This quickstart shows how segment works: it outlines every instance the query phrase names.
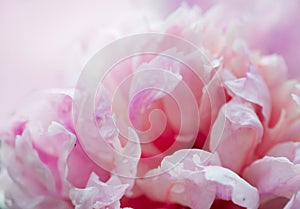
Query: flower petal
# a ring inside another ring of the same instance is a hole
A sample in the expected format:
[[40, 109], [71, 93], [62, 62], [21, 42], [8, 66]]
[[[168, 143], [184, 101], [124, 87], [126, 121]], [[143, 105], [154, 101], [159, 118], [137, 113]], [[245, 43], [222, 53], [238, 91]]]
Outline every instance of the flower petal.
[[252, 160], [254, 152], [256, 145], [260, 142], [262, 135], [263, 131], [263, 127], [253, 109], [253, 108], [242, 101], [238, 98], [233, 98], [230, 102], [225, 104], [221, 109], [217, 118], [212, 128], [210, 139], [210, 149], [212, 152], [217, 151], [220, 156], [223, 166], [232, 170], [236, 172], [240, 172], [243, 167]]
[[99, 181], [98, 177], [95, 173], [91, 173], [88, 183], [84, 189], [74, 188], [71, 190], [69, 196], [75, 206], [75, 209], [82, 209], [93, 208], [102, 209], [108, 208], [120, 209], [120, 200], [125, 193], [126, 189], [129, 186], [126, 184], [122, 184], [118, 177], [112, 176], [106, 183]]
[[[216, 72], [213, 76], [209, 83], [203, 88], [203, 94], [201, 99], [200, 110], [201, 119], [200, 124], [200, 130], [203, 134], [207, 136], [213, 123], [214, 123], [217, 117], [218, 113], [219, 110], [226, 101], [225, 89], [224, 89], [222, 80], [221, 76], [222, 74], [218, 72]], [[226, 73], [225, 71], [224, 74]]]
[[267, 86], [265, 82], [258, 71], [253, 65], [251, 65], [248, 72], [246, 73], [246, 77], [241, 78], [233, 80], [226, 81], [225, 84], [227, 88], [232, 94], [240, 97], [244, 99], [245, 100], [258, 105], [263, 108], [262, 109], [262, 113], [266, 121], [269, 121], [270, 116], [271, 112], [271, 105], [270, 94]]
[[279, 157], [285, 157], [290, 161], [295, 164], [300, 164], [300, 142], [284, 142], [276, 145], [269, 150], [267, 154], [268, 156]]
[[298, 209], [300, 204], [300, 192], [297, 192], [290, 200], [287, 204], [283, 209]]
[[[149, 198], [157, 201], [177, 203], [196, 209], [206, 209], [210, 208], [216, 198], [227, 200], [231, 200], [235, 203], [243, 207], [254, 209], [258, 207], [259, 198], [257, 190], [233, 172], [225, 168], [219, 166], [220, 164], [217, 153], [213, 154], [200, 150], [181, 150], [168, 157], [165, 157], [159, 168], [149, 171], [146, 175], [144, 179], [138, 181], [139, 186]], [[163, 174], [159, 175], [161, 171]]]
[[246, 168], [243, 173], [243, 177], [250, 183], [258, 189], [260, 194], [262, 203], [264, 203], [272, 199], [279, 197], [291, 198], [293, 194], [300, 190], [300, 165], [294, 164], [285, 157], [273, 157], [267, 156], [263, 158], [256, 161]]
[[[66, 162], [58, 163], [56, 158], [56, 160], [49, 158], [47, 164], [43, 163], [41, 154], [34, 148], [30, 138], [30, 133], [26, 129], [22, 136], [17, 136], [15, 147], [3, 147], [2, 153], [3, 151], [5, 154], [5, 166], [13, 183], [10, 188], [6, 192], [6, 197], [11, 203], [12, 208], [21, 208], [36, 209], [47, 206], [70, 208], [69, 202], [65, 200], [66, 189], [68, 191], [69, 185], [66, 179]], [[67, 151], [63, 151], [60, 156], [58, 161], [63, 161]], [[68, 148], [72, 141], [71, 139], [69, 143], [64, 143], [60, 146]], [[55, 163], [59, 164], [57, 168]]]
[[243, 179], [235, 173], [228, 169], [222, 167], [216, 166], [209, 166], [204, 169], [206, 179], [216, 184], [217, 192], [216, 194], [218, 198], [225, 200], [232, 200], [232, 202], [240, 206], [250, 209], [258, 208], [259, 202], [259, 197], [257, 189], [253, 187]]
[[270, 55], [264, 56], [259, 58], [257, 65], [260, 72], [263, 78], [270, 89], [271, 91], [287, 79], [287, 75], [288, 69], [287, 71], [287, 66], [284, 59], [280, 56], [276, 54], [272, 54], [274, 55]]
[[133, 188], [135, 181], [135, 177], [137, 177], [137, 170], [141, 155], [141, 147], [139, 142], [139, 138], [134, 130], [130, 128], [128, 128], [128, 135], [129, 139], [124, 147], [120, 149], [120, 154], [116, 154], [115, 161], [115, 166], [116, 164], [115, 170], [111, 173], [115, 172], [119, 175], [121, 180], [123, 184], [127, 184], [129, 185], [127, 189], [126, 194], [128, 196], [132, 195], [132, 193], [131, 189]]

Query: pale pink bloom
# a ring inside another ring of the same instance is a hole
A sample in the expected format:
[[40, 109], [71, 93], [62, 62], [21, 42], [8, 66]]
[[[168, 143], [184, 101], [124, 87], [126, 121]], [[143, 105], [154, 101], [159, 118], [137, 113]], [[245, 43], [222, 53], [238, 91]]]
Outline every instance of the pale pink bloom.
[[[244, 20], [242, 5], [220, 3], [204, 12], [198, 7], [189, 7], [185, 3], [163, 21], [159, 21], [155, 24], [149, 24], [148, 32], [158, 31], [175, 35], [188, 40], [203, 48], [210, 66], [198, 66], [195, 70], [196, 76], [185, 66], [171, 59], [167, 59], [161, 56], [148, 56], [127, 60], [115, 68], [120, 70], [110, 73], [99, 90], [96, 100], [94, 118], [89, 118], [90, 109], [82, 116], [84, 138], [78, 138], [78, 129], [75, 130], [72, 111], [73, 94], [69, 91], [54, 90], [39, 95], [19, 111], [14, 120], [1, 135], [3, 139], [2, 160], [11, 183], [5, 191], [8, 204], [11, 208], [103, 208], [118, 208], [122, 207], [147, 208], [161, 207], [165, 208], [188, 207], [197, 209], [220, 208], [271, 208], [275, 205], [290, 208], [297, 204], [300, 188], [300, 145], [300, 89], [298, 81], [288, 79], [287, 66], [283, 58], [278, 55], [264, 55], [251, 49], [254, 45], [264, 52], [265, 48], [259, 36], [270, 33], [259, 30], [256, 35], [255, 26], [260, 24], [250, 13]], [[192, 108], [190, 97], [180, 87], [184, 81], [189, 88], [199, 112], [200, 124], [194, 122], [197, 116]], [[111, 95], [125, 77], [135, 74], [118, 94], [117, 101], [111, 101]], [[177, 93], [182, 106], [187, 107], [181, 119], [176, 104], [168, 94]], [[164, 113], [166, 117], [166, 123], [163, 132], [159, 133], [163, 117], [153, 114], [148, 121], [149, 114], [156, 109]], [[194, 63], [201, 58], [192, 53], [181, 55], [182, 60]], [[93, 134], [96, 121], [102, 140]], [[167, 43], [167, 39], [159, 43], [147, 43], [158, 48]], [[134, 140], [128, 142], [119, 134], [120, 130]], [[276, 3], [276, 21], [283, 14]], [[169, 152], [165, 151], [176, 141], [181, 142]], [[270, 16], [265, 25], [274, 24], [274, 19]], [[144, 68], [155, 68], [155, 73], [145, 72]], [[153, 123], [152, 132], [145, 131], [149, 126], [151, 119]], [[195, 143], [192, 139], [195, 125], [197, 130]], [[152, 162], [146, 158], [161, 154]], [[265, 11], [266, 5], [257, 3], [263, 7], [256, 12]], [[109, 147], [117, 152], [108, 152], [104, 147]], [[148, 88], [156, 88], [161, 90], [142, 91]], [[144, 145], [142, 141], [156, 139]], [[179, 53], [171, 47], [168, 52]], [[124, 156], [133, 156], [129, 162]], [[142, 77], [137, 76], [139, 72], [143, 72]], [[229, 7], [238, 8], [242, 10], [233, 10]], [[181, 129], [180, 118], [184, 126]]]

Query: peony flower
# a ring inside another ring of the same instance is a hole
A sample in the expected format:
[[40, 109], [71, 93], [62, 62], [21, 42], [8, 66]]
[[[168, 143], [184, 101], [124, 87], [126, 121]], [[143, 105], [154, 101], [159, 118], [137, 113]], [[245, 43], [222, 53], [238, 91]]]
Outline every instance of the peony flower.
[[[164, 20], [150, 23], [147, 31], [151, 34], [137, 35], [114, 42], [118, 47], [112, 44], [105, 48], [111, 51], [99, 60], [97, 55], [88, 62], [79, 79], [72, 89], [54, 89], [37, 93], [28, 103], [18, 110], [13, 119], [1, 133], [2, 184], [4, 189], [7, 208], [19, 209], [60, 208], [92, 209], [97, 208], [191, 208], [195, 209], [222, 208], [297, 208], [300, 189], [300, 131], [300, 85], [298, 80], [288, 80], [288, 66], [279, 54], [267, 54], [253, 50], [254, 46], [263, 51], [265, 46], [258, 44], [252, 23], [234, 17], [241, 16], [240, 12], [228, 15], [226, 5], [220, 3], [202, 12], [199, 7], [184, 4]], [[97, 70], [114, 58], [132, 50], [140, 50], [146, 53], [139, 56], [130, 56], [120, 62], [116, 62], [100, 82]], [[123, 45], [123, 40], [131, 40]]]

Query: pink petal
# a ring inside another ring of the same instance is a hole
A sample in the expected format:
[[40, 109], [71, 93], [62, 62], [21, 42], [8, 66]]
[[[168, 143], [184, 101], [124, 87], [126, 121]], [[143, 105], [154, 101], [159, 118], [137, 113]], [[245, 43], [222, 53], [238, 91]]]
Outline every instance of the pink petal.
[[58, 208], [69, 209], [73, 209], [74, 207], [70, 202], [63, 199], [58, 198], [55, 196], [45, 195], [40, 193], [32, 195], [27, 190], [20, 187], [11, 187], [8, 194], [6, 194], [5, 198], [7, 203], [6, 203], [9, 208], [16, 209], [31, 209], [52, 208]]
[[233, 95], [239, 96], [245, 100], [258, 105], [263, 108], [262, 109], [262, 113], [264, 117], [265, 120], [268, 121], [270, 117], [271, 111], [271, 105], [270, 94], [267, 86], [260, 74], [254, 66], [250, 66], [250, 68], [245, 77], [233, 80], [227, 81], [226, 80], [225, 84], [227, 88], [231, 93]]
[[273, 98], [272, 105], [273, 103], [273, 110], [274, 110], [272, 114], [275, 114], [275, 119], [279, 117], [281, 113], [281, 112], [285, 111], [287, 121], [289, 122], [293, 120], [298, 119], [298, 117], [300, 113], [299, 109], [299, 105], [297, 103], [297, 96], [299, 96], [300, 95], [299, 82], [295, 80], [288, 80], [278, 87], [272, 96]]
[[[139, 143], [139, 138], [136, 133], [135, 131], [130, 128], [128, 130], [128, 135], [130, 140], [128, 140], [126, 144], [120, 151], [121, 155], [116, 155], [115, 162], [116, 167], [114, 168], [116, 169], [111, 172], [113, 173], [115, 172], [120, 175], [120, 178], [123, 184], [128, 184], [128, 187], [126, 191], [126, 195], [128, 196], [132, 195], [132, 191], [131, 191], [135, 183], [135, 179], [137, 176], [137, 172], [138, 164], [140, 160], [141, 152], [141, 147]], [[126, 158], [123, 157], [125, 156]]]
[[[242, 179], [236, 174], [229, 170], [219, 166], [220, 164], [219, 159], [217, 154], [213, 154], [200, 150], [179, 150], [171, 156], [164, 158], [159, 168], [149, 171], [143, 180], [139, 180], [138, 185], [148, 197], [154, 200], [164, 202], [178, 203], [196, 209], [209, 209], [216, 198], [227, 200], [232, 200], [234, 203], [247, 208], [257, 208], [259, 199], [257, 190]], [[159, 175], [161, 171], [163, 174]]]
[[279, 157], [285, 157], [290, 161], [295, 164], [300, 164], [300, 142], [282, 142], [284, 143], [280, 143], [271, 148], [267, 153], [268, 156]]
[[[62, 133], [67, 135], [71, 138], [68, 141], [62, 144], [61, 143], [62, 151], [58, 154], [57, 167], [59, 173], [59, 177], [57, 181], [59, 186], [57, 187], [61, 190], [60, 193], [65, 196], [66, 196], [69, 191], [70, 187], [71, 189], [71, 185], [70, 183], [67, 179], [68, 175], [68, 166], [67, 161], [70, 154], [77, 140], [75, 135], [67, 130], [62, 126], [58, 126], [57, 129], [58, 132], [56, 133]], [[55, 127], [52, 128], [55, 129]]]
[[[220, 164], [218, 156], [201, 150], [181, 150], [176, 152], [171, 156], [165, 157], [161, 164], [161, 167], [150, 171], [146, 174], [144, 179], [137, 181], [138, 185], [149, 198], [156, 201], [165, 202], [177, 203], [188, 206], [192, 208], [209, 208], [213, 202], [215, 198], [214, 190], [210, 191], [209, 189], [203, 190], [204, 186], [207, 186], [203, 174], [201, 176], [201, 165], [203, 161], [209, 165], [212, 164]], [[199, 163], [199, 167], [195, 165]], [[197, 200], [202, 199], [201, 202]], [[162, 175], [161, 172], [165, 172]]]
[[34, 124], [28, 124], [28, 130], [30, 134], [30, 139], [35, 152], [37, 152], [40, 160], [51, 170], [51, 174], [54, 178], [56, 186], [56, 193], [63, 196], [67, 195], [70, 188], [70, 183], [67, 179], [68, 171], [67, 159], [68, 159], [70, 153], [74, 147], [76, 140], [76, 136], [62, 125], [56, 122], [52, 122], [48, 128], [47, 132], [41, 132], [39, 133], [35, 132]]
[[274, 55], [268, 55], [260, 57], [257, 61], [258, 62], [256, 65], [260, 73], [267, 85], [270, 89], [271, 91], [287, 79], [287, 74], [288, 70], [284, 58], [276, 54], [272, 54]]
[[[165, 130], [171, 128], [167, 122], [162, 101], [160, 100], [169, 96], [182, 80], [182, 77], [180, 71], [182, 67], [180, 62], [170, 57], [160, 55], [155, 57], [147, 63], [143, 63], [139, 66], [134, 74], [130, 84], [129, 99], [129, 117], [128, 121], [130, 121], [140, 137], [141, 142], [147, 142], [148, 147], [143, 146], [143, 151], [148, 152], [150, 143], [156, 139], [158, 139], [163, 134]], [[171, 54], [179, 54], [173, 48], [164, 53]], [[168, 110], [172, 110], [178, 106], [169, 103]], [[159, 150], [164, 145], [158, 147]], [[169, 140], [173, 141], [172, 136]], [[169, 121], [172, 121], [171, 117]], [[169, 139], [165, 139], [166, 142]]]
[[247, 182], [235, 173], [228, 169], [222, 167], [216, 166], [209, 166], [205, 168], [204, 167], [205, 177], [207, 180], [216, 183], [216, 192], [217, 190], [216, 196], [221, 199], [226, 200], [230, 200], [237, 205], [251, 209], [258, 208], [259, 202], [259, 197], [257, 189], [253, 187]]
[[275, 198], [280, 197], [291, 198], [293, 194], [300, 190], [300, 165], [294, 164], [285, 157], [273, 157], [268, 156], [256, 161], [244, 170], [243, 177], [250, 183], [258, 189], [261, 197], [261, 204]]
[[99, 181], [98, 177], [95, 173], [91, 173], [88, 183], [84, 189], [75, 188], [70, 191], [70, 197], [76, 209], [98, 208], [99, 209], [112, 208], [116, 209], [120, 208], [120, 200], [125, 193], [126, 189], [129, 186], [126, 184], [122, 184], [120, 180], [116, 176], [112, 176], [106, 183]]
[[26, 132], [21, 136], [17, 136], [16, 141], [15, 148], [13, 149], [10, 147], [5, 147], [2, 152], [6, 153], [7, 157], [4, 158], [4, 162], [9, 174], [14, 181], [21, 186], [27, 188], [31, 188], [32, 193], [38, 193], [47, 190], [45, 191], [55, 192], [55, 180], [52, 175], [51, 171], [40, 159], [37, 151], [33, 149], [32, 143], [30, 139], [30, 133]]
[[222, 105], [226, 103], [226, 96], [224, 86], [223, 88], [222, 74], [218, 72], [216, 72], [213, 76], [211, 80], [209, 82], [203, 89], [203, 94], [201, 99], [200, 110], [201, 119], [200, 124], [200, 130], [203, 134], [207, 136], [212, 125], [215, 121], [217, 117], [219, 109], [223, 106]]
[[106, 181], [109, 177], [110, 176], [109, 172], [98, 166], [95, 162], [91, 160], [87, 154], [83, 149], [81, 145], [78, 140], [77, 140], [75, 145], [69, 155], [67, 159], [67, 175], [68, 173], [67, 179], [74, 187], [83, 188], [86, 184], [92, 172], [96, 173], [102, 181]]
[[249, 104], [245, 103], [238, 98], [233, 98], [230, 102], [225, 104], [221, 109], [219, 113], [218, 117], [213, 125], [210, 137], [210, 151], [217, 151], [220, 156], [223, 166], [232, 170], [236, 172], [240, 172], [243, 167], [250, 163], [254, 155], [254, 151], [256, 146], [261, 140], [263, 129], [262, 125], [259, 120], [253, 109]]
[[[100, 93], [96, 99], [96, 104], [95, 113], [93, 110], [89, 109], [84, 112], [80, 112], [82, 117], [75, 116], [75, 123], [78, 123], [76, 132], [80, 140], [81, 145], [83, 149], [92, 160], [100, 167], [110, 172], [115, 173], [124, 177], [130, 178], [135, 175], [137, 167], [137, 159], [140, 157], [141, 151], [139, 139], [133, 129], [128, 129], [127, 124], [122, 123], [121, 119], [112, 114], [111, 108], [112, 108], [108, 92], [101, 86], [99, 90]], [[128, 161], [127, 166], [124, 166], [124, 161]], [[121, 131], [116, 127], [120, 127]], [[88, 101], [92, 103], [94, 101]]]
[[298, 192], [294, 195], [293, 196], [287, 204], [283, 209], [298, 209], [300, 204], [300, 192]]
[[[6, 192], [7, 199], [11, 201], [13, 208], [32, 208], [36, 209], [48, 206], [69, 208], [70, 204], [65, 199], [65, 189], [68, 189], [68, 184], [62, 178], [61, 182], [59, 175], [65, 176], [64, 170], [58, 171], [53, 170], [51, 163], [45, 164], [40, 158], [38, 151], [34, 149], [33, 145], [30, 139], [30, 133], [26, 130], [22, 136], [17, 136], [15, 148], [9, 147], [4, 147], [2, 151], [3, 152], [7, 153], [4, 162], [10, 176], [14, 182]], [[64, 167], [66, 167], [66, 162], [64, 162]], [[63, 151], [62, 156], [65, 155]], [[67, 144], [61, 144], [64, 146]]]
[[129, 101], [131, 102], [130, 109], [130, 117], [131, 121], [135, 121], [135, 117], [145, 112], [145, 109], [149, 108], [152, 103], [162, 97], [174, 90], [174, 89], [181, 80], [182, 78], [180, 74], [180, 64], [178, 61], [171, 58], [160, 55], [156, 57], [148, 63], [144, 63], [140, 65], [135, 73], [131, 82], [131, 86], [129, 94]]
[[272, 94], [272, 115], [269, 126], [265, 127], [264, 139], [258, 148], [257, 152], [260, 156], [264, 156], [270, 148], [276, 144], [281, 142], [292, 141], [299, 141], [300, 137], [300, 131], [299, 133], [300, 123], [300, 111], [299, 106], [293, 97], [293, 95], [299, 95], [300, 91], [298, 87], [299, 82], [294, 80], [288, 80], [276, 88], [276, 91], [271, 92]]

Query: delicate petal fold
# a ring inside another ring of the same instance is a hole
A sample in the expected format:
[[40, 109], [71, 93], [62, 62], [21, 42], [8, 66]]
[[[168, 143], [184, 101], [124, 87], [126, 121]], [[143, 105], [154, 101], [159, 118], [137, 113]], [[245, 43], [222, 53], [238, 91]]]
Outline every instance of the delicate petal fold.
[[221, 108], [223, 104], [225, 104], [227, 97], [226, 99], [225, 88], [224, 90], [221, 74], [220, 72], [216, 72], [213, 76], [209, 83], [203, 88], [203, 94], [201, 99], [201, 103], [199, 109], [201, 117], [200, 126], [200, 130], [204, 135], [208, 135], [209, 132], [212, 125], [215, 121], [217, 117], [219, 109]]
[[276, 54], [272, 54], [274, 55], [268, 55], [261, 57], [257, 60], [257, 66], [259, 71], [262, 76], [268, 87], [271, 91], [274, 90], [286, 80], [287, 78], [288, 70], [284, 58]]
[[55, 90], [42, 95], [37, 95], [34, 105], [26, 107], [20, 113], [21, 119], [15, 119], [9, 134], [5, 134], [4, 140], [2, 142], [1, 154], [6, 157], [2, 157], [2, 162], [7, 170], [10, 177], [13, 181], [5, 193], [8, 202], [11, 202], [11, 208], [25, 209], [56, 208], [73, 208], [68, 196], [70, 188], [74, 186], [84, 186], [91, 172], [95, 172], [105, 179], [107, 175], [104, 171], [93, 163], [82, 150], [80, 143], [76, 139], [71, 121], [72, 101], [70, 97], [60, 90]]
[[231, 93], [232, 94], [240, 97], [244, 99], [245, 100], [260, 106], [262, 109], [262, 113], [264, 117], [264, 119], [268, 122], [270, 117], [271, 111], [271, 102], [269, 90], [265, 82], [258, 71], [253, 65], [251, 65], [248, 72], [246, 73], [246, 77], [241, 78], [233, 80], [226, 81], [225, 84], [227, 88]]
[[111, 178], [105, 183], [100, 181], [98, 176], [94, 173], [91, 173], [88, 183], [84, 189], [75, 188], [70, 191], [70, 198], [75, 206], [75, 209], [104, 209], [108, 208], [115, 209], [120, 209], [120, 200], [125, 193], [126, 189], [129, 186], [126, 184], [122, 184], [119, 178], [115, 176], [111, 176]]
[[263, 203], [278, 197], [292, 198], [293, 194], [300, 190], [300, 165], [293, 163], [285, 157], [277, 157], [265, 156], [265, 157], [256, 161], [244, 170], [243, 174], [243, 178], [245, 179], [259, 190], [262, 202]]
[[230, 200], [237, 205], [251, 209], [258, 208], [259, 202], [259, 197], [257, 189], [253, 187], [247, 182], [235, 173], [228, 169], [222, 167], [216, 166], [209, 166], [204, 168], [205, 176], [206, 180], [215, 183], [216, 187], [216, 196], [221, 199], [226, 200]]
[[[170, 131], [170, 127], [167, 123], [167, 119], [165, 115], [165, 111], [162, 99], [168, 97], [182, 80], [180, 69], [182, 64], [178, 61], [167, 56], [160, 55], [153, 58], [151, 61], [142, 63], [135, 72], [130, 83], [128, 107], [124, 107], [130, 112], [127, 115], [126, 122], [130, 123], [137, 132], [141, 141], [142, 142], [147, 142], [141, 144], [145, 155], [153, 155], [159, 153], [159, 149], [163, 149], [165, 143], [170, 144], [175, 140], [171, 137], [165, 139], [160, 145], [158, 142], [158, 151], [153, 144], [149, 143], [160, 137], [166, 131]], [[176, 109], [177, 107], [174, 103], [167, 106], [169, 110], [173, 110], [174, 106]], [[171, 49], [164, 53], [171, 54], [178, 53], [173, 49]]]
[[282, 142], [284, 143], [280, 143], [272, 147], [267, 153], [268, 156], [279, 157], [285, 157], [290, 161], [295, 164], [300, 164], [300, 142]]
[[[78, 119], [80, 124], [78, 124], [77, 134], [79, 131], [81, 139], [80, 142], [84, 151], [94, 160], [98, 167], [101, 167], [109, 172], [122, 176], [121, 182], [130, 184], [127, 195], [129, 195], [131, 189], [134, 183], [134, 178], [137, 172], [137, 165], [141, 155], [141, 150], [139, 137], [135, 131], [127, 126], [121, 118], [117, 118], [111, 111], [112, 106], [108, 92], [103, 86], [100, 86], [96, 101], [95, 113], [91, 112], [83, 114], [83, 118]], [[96, 119], [96, 125], [93, 119]]]
[[298, 96], [300, 95], [299, 82], [294, 80], [290, 80], [283, 83], [276, 88], [276, 91], [273, 91], [272, 96], [272, 115], [269, 126], [265, 126], [264, 138], [262, 142], [259, 146], [257, 152], [261, 156], [265, 155], [275, 144], [283, 142], [292, 141], [300, 141], [300, 134], [299, 130], [300, 126], [300, 108], [296, 101]]
[[138, 185], [147, 196], [153, 200], [165, 202], [178, 203], [196, 209], [209, 209], [216, 197], [225, 200], [231, 200], [236, 204], [243, 207], [254, 209], [258, 208], [259, 199], [257, 190], [233, 172], [225, 168], [219, 166], [220, 162], [218, 155], [209, 153], [208, 152], [196, 149], [197, 150], [182, 150], [178, 151], [171, 156], [164, 158], [159, 168], [149, 171], [146, 175], [144, 179], [138, 181]]
[[120, 155], [116, 155], [115, 162], [115, 166], [116, 164], [115, 170], [112, 172], [116, 172], [119, 176], [120, 175], [121, 182], [125, 184], [125, 183], [129, 185], [127, 189], [126, 194], [128, 196], [132, 195], [132, 191], [131, 191], [133, 187], [135, 182], [135, 178], [137, 177], [137, 170], [141, 155], [141, 147], [139, 143], [139, 138], [136, 133], [135, 131], [130, 128], [128, 130], [128, 135], [129, 139], [126, 144], [120, 151]]
[[[161, 164], [161, 167], [150, 171], [146, 174], [144, 179], [137, 181], [138, 185], [145, 194], [151, 199], [156, 201], [177, 203], [197, 209], [201, 208], [203, 209], [210, 208], [215, 198], [215, 193], [213, 188], [208, 188], [209, 185], [205, 181], [203, 173], [200, 172], [202, 161], [209, 165], [219, 165], [220, 163], [217, 155], [212, 155], [207, 152], [199, 150], [179, 150], [171, 156], [165, 157]], [[199, 166], [195, 165], [199, 163]]]
[[254, 152], [257, 145], [261, 140], [263, 132], [263, 127], [253, 109], [250, 105], [242, 101], [238, 98], [233, 98], [230, 102], [225, 104], [221, 109], [217, 118], [212, 128], [210, 139], [210, 149], [212, 152], [217, 151], [220, 156], [223, 166], [232, 170], [236, 172], [240, 172], [243, 167], [249, 163], [250, 163], [253, 158]]
[[71, 132], [66, 129], [61, 124], [53, 122], [49, 127], [48, 130], [49, 135], [56, 135], [57, 139], [59, 136], [64, 135], [68, 139], [64, 142], [60, 141], [61, 145], [61, 151], [60, 149], [58, 153], [55, 154], [58, 156], [57, 163], [58, 176], [56, 178], [57, 185], [58, 189], [63, 196], [67, 196], [69, 190], [71, 186], [70, 182], [67, 180], [68, 174], [68, 166], [67, 161], [70, 154], [75, 145], [76, 141], [76, 136]]
[[[70, 186], [66, 179], [67, 174], [66, 165], [66, 156], [68, 155], [70, 148], [74, 146], [74, 140], [69, 140], [69, 142], [62, 143], [61, 146], [65, 147], [57, 158], [50, 156], [47, 159], [42, 156], [40, 150], [35, 150], [32, 142], [30, 139], [30, 133], [26, 130], [22, 136], [17, 136], [15, 148], [9, 147], [5, 147], [4, 152], [6, 156], [4, 161], [10, 177], [15, 181], [6, 192], [6, 197], [12, 202], [12, 208], [36, 209], [50, 205], [54, 207], [59, 207], [63, 206], [66, 208], [70, 208], [70, 203], [65, 199]], [[23, 199], [20, 202], [18, 198]], [[47, 164], [43, 163], [47, 162]]]
[[300, 204], [300, 192], [298, 192], [294, 195], [293, 196], [283, 209], [298, 209]]
[[[160, 55], [154, 58], [149, 63], [145, 63], [141, 64], [135, 73], [131, 82], [131, 87], [129, 93], [129, 100], [131, 103], [129, 113], [131, 121], [134, 121], [136, 116], [138, 116], [142, 113], [144, 113], [146, 109], [150, 107], [153, 102], [164, 96], [174, 90], [174, 89], [181, 80], [182, 78], [180, 74], [180, 63], [174, 59]], [[170, 53], [175, 53], [174, 50]]]

